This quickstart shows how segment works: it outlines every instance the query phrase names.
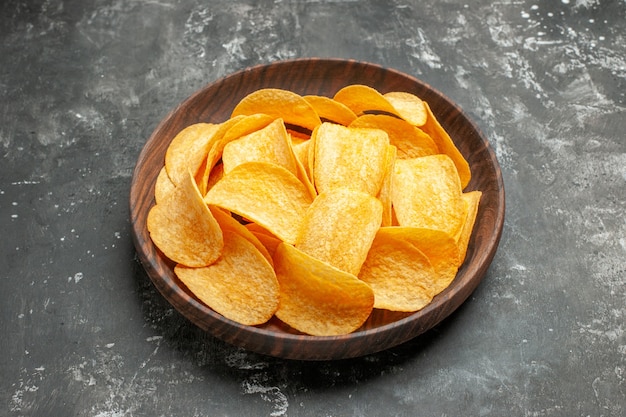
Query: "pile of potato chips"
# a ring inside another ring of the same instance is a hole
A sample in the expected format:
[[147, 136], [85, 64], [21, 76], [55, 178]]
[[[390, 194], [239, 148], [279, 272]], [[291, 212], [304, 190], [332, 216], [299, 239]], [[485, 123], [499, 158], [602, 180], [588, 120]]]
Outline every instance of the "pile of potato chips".
[[198, 123], [185, 128], [171, 142], [155, 187], [155, 204], [148, 213], [147, 226], [154, 243], [166, 257], [176, 263], [175, 274], [199, 300], [228, 319], [247, 325], [262, 325], [274, 316], [297, 331], [316, 336], [346, 335], [362, 326], [374, 309], [413, 312], [423, 308], [453, 281], [465, 256], [482, 192], [464, 192], [471, 175], [468, 164], [433, 114], [428, 104], [411, 93], [393, 92], [383, 94], [365, 85], [350, 85], [338, 91], [334, 97], [303, 96], [287, 90], [263, 89], [247, 95], [234, 109], [230, 119], [220, 123]]

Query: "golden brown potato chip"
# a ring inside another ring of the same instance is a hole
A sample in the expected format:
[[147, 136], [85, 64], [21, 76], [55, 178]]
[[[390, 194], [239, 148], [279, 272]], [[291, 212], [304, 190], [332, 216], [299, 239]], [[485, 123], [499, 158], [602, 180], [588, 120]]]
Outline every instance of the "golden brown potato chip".
[[423, 102], [427, 113], [427, 120], [422, 128], [436, 143], [441, 153], [448, 155], [453, 161], [457, 169], [459, 177], [461, 181], [462, 190], [467, 186], [471, 178], [471, 171], [468, 163], [456, 146], [445, 129], [441, 125], [433, 113], [427, 102]]
[[440, 230], [424, 228], [406, 227], [394, 227], [381, 228], [379, 232], [390, 235], [395, 235], [400, 239], [405, 241], [413, 245], [423, 253], [429, 260], [435, 272], [435, 276], [432, 289], [432, 296], [436, 295], [449, 286], [456, 276], [460, 262], [460, 258], [459, 249], [456, 242], [452, 236]]
[[221, 158], [222, 151], [226, 141], [224, 141], [224, 136], [232, 126], [237, 124], [244, 116], [230, 119], [218, 125], [209, 142], [207, 152], [204, 156], [204, 160], [202, 164], [202, 171], [195, 175], [196, 182], [199, 190], [202, 195], [206, 194], [210, 173]]
[[359, 328], [368, 318], [372, 310], [374, 302], [374, 294], [368, 285], [353, 275], [342, 271], [304, 253], [290, 245], [282, 243], [278, 246], [274, 258], [276, 273], [280, 289], [280, 301], [276, 316], [291, 327], [307, 334], [319, 336], [331, 336], [347, 334]]
[[167, 197], [151, 208], [147, 218], [147, 228], [154, 243], [168, 258], [178, 263], [193, 267], [208, 266], [220, 256], [223, 246], [223, 236], [219, 225], [204, 202], [190, 172], [188, 171], [187, 179], [181, 182]]
[[374, 113], [378, 114], [383, 113], [400, 117], [396, 109], [382, 94], [375, 89], [365, 85], [356, 84], [343, 87], [334, 95], [333, 99], [343, 104], [351, 110], [358, 116], [368, 113]]
[[224, 172], [228, 172], [238, 165], [245, 162], [266, 162], [276, 164], [282, 166], [291, 172], [307, 186], [313, 197], [316, 193], [303, 165], [299, 161], [296, 157], [291, 142], [291, 138], [286, 130], [282, 119], [278, 118], [263, 128], [228, 142], [224, 147], [222, 157]]
[[256, 223], [247, 223], [245, 226], [262, 244], [273, 258], [277, 247], [283, 241]]
[[314, 186], [319, 194], [336, 188], [347, 187], [366, 192], [374, 196], [378, 195], [385, 175], [389, 142], [388, 136], [384, 131], [377, 129], [350, 128], [330, 123], [324, 123], [315, 131], [314, 142], [314, 160], [313, 164]]
[[406, 226], [430, 228], [441, 230], [453, 236], [459, 231], [465, 218], [464, 204], [461, 198], [461, 187], [456, 169], [451, 159], [447, 155], [440, 154], [410, 159], [397, 159], [395, 164], [392, 193], [392, 201], [396, 217], [400, 226]]
[[202, 165], [211, 146], [215, 134], [221, 125], [206, 123], [198, 123], [188, 126], [176, 135], [168, 147], [165, 157], [165, 166], [168, 174], [173, 184], [177, 185], [186, 180], [187, 173], [190, 171], [194, 177]]
[[426, 123], [427, 117], [427, 113], [423, 101], [415, 95], [407, 92], [388, 92], [383, 95], [396, 110], [401, 117], [409, 123], [418, 127], [422, 126]]
[[316, 111], [321, 120], [348, 126], [352, 121], [356, 119], [356, 116], [353, 111], [343, 104], [331, 98], [324, 96], [309, 95], [303, 97]]
[[208, 266], [199, 268], [191, 268], [180, 265], [175, 266], [175, 273], [179, 278], [198, 299], [223, 316], [244, 325], [257, 325], [267, 322], [274, 314], [278, 307], [279, 297], [278, 281], [272, 267], [252, 243], [237, 233], [229, 233], [224, 235], [224, 247], [222, 255], [216, 262]]
[[277, 119], [276, 117], [260, 113], [244, 116], [234, 116], [237, 122], [233, 124], [224, 132], [223, 139], [224, 146], [228, 143], [232, 141], [257, 131], [266, 127]]
[[231, 141], [224, 146], [222, 157], [222, 161], [225, 173], [229, 172], [236, 166], [246, 162], [267, 162], [282, 166], [297, 176], [297, 167], [295, 158], [291, 145], [291, 141], [284, 126], [282, 119], [278, 118], [263, 128]]
[[311, 131], [322, 122], [314, 108], [299, 94], [286, 90], [271, 88], [266, 88], [255, 91], [245, 97], [240, 101], [232, 112], [231, 117], [242, 115], [266, 114], [277, 118], [279, 117], [284, 119], [285, 123], [305, 128]]
[[155, 184], [155, 201], [157, 204], [161, 201], [166, 198], [169, 193], [175, 189], [175, 186], [170, 179], [164, 165], [158, 175]]
[[312, 202], [312, 198], [307, 187], [290, 172], [281, 166], [262, 162], [248, 162], [237, 166], [227, 174], [210, 189], [205, 197], [205, 202], [212, 205], [216, 205], [257, 223], [286, 242], [295, 243], [296, 237], [306, 210]]
[[346, 188], [336, 188], [321, 194], [317, 197], [306, 211], [295, 246], [300, 250], [341, 270], [356, 275], [365, 259], [374, 237], [381, 224], [383, 207], [378, 199], [366, 193]]
[[372, 128], [384, 130], [388, 134], [390, 144], [395, 146], [398, 152], [397, 157], [404, 159], [425, 156], [439, 153], [437, 146], [428, 134], [404, 120], [392, 116], [384, 115], [367, 114], [357, 118], [349, 127], [360, 128]]
[[381, 201], [383, 208], [383, 212], [381, 226], [391, 226], [393, 222], [393, 212], [391, 196], [391, 192], [393, 184], [393, 179], [396, 156], [397, 151], [395, 146], [389, 145], [387, 149], [386, 166], [382, 184], [377, 198]]
[[357, 277], [371, 286], [375, 296], [374, 308], [406, 312], [417, 311], [423, 308], [431, 302], [436, 278], [435, 271], [426, 255], [413, 245], [405, 240], [401, 234], [386, 233], [387, 228], [381, 228], [376, 235], [366, 259]]
[[272, 266], [273, 264], [272, 257], [265, 246], [262, 243], [253, 233], [229, 213], [221, 208], [213, 206], [209, 206], [211, 212], [218, 223], [223, 233], [223, 234], [236, 233], [240, 235], [252, 243], [267, 260]]
[[321, 125], [313, 130], [311, 135], [309, 139], [308, 148], [307, 158], [307, 162], [304, 166], [308, 175], [315, 188], [314, 177], [315, 153], [316, 141], [316, 137], [318, 132]]
[[475, 222], [482, 193], [481, 191], [471, 191], [462, 194], [462, 198], [466, 206], [466, 211], [467, 215], [460, 233], [457, 239], [457, 246], [459, 247], [460, 261], [462, 263], [466, 256], [467, 248]]
[[217, 182], [222, 178], [224, 174], [223, 169], [223, 164], [219, 163], [214, 166], [214, 167], [210, 172], [206, 181], [206, 191], [207, 191], [214, 186], [213, 185]]
[[312, 143], [308, 137], [305, 139], [297, 137], [290, 135], [291, 138], [292, 148], [297, 161], [300, 163], [308, 177], [310, 182], [313, 182], [309, 175], [308, 168], [309, 160], [308, 162], [309, 149], [309, 145]]

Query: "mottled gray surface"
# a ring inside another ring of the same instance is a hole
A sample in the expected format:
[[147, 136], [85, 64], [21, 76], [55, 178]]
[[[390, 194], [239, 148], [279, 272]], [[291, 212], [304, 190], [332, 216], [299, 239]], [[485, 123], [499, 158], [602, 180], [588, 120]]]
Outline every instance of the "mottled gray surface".
[[[77, 0], [15, 1], [0, 4], [0, 369], [0, 416], [503, 416], [624, 416], [626, 407], [626, 2], [591, 0], [453, 1], [326, 1]], [[444, 92], [466, 110], [489, 137], [500, 161], [507, 190], [507, 216], [499, 251], [483, 283], [461, 308], [434, 330], [394, 349], [360, 359], [318, 363], [289, 362], [248, 353], [207, 336], [172, 310], [155, 290], [135, 258], [128, 220], [128, 194], [134, 163], [147, 137], [167, 112], [199, 87], [231, 72], [258, 63], [308, 56], [342, 57], [373, 62], [412, 74]]]

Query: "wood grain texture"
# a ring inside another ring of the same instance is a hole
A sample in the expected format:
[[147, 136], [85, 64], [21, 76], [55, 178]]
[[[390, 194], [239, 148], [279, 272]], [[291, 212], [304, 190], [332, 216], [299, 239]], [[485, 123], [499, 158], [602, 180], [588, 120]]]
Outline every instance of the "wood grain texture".
[[[345, 60], [311, 58], [280, 62], [246, 69], [223, 78], [206, 86], [187, 99], [165, 117], [147, 141], [138, 159], [133, 175], [130, 196], [130, 210], [134, 243], [139, 257], [148, 275], [161, 294], [183, 315], [202, 329], [229, 343], [260, 353], [278, 357], [303, 360], [326, 360], [356, 357], [383, 350], [400, 344], [430, 329], [457, 309], [469, 296], [481, 281], [495, 255], [502, 231], [505, 210], [504, 187], [499, 165], [488, 141], [473, 122], [449, 99], [428, 85], [412, 77], [394, 70], [367, 63]], [[164, 257], [153, 244], [146, 227], [147, 214], [154, 201], [154, 184], [164, 161], [165, 152], [171, 140], [184, 127], [197, 122], [221, 122], [228, 119], [233, 108], [244, 96], [261, 88], [282, 88], [301, 94], [313, 94], [330, 96], [343, 87], [351, 84], [366, 84], [383, 93], [391, 91], [405, 91], [415, 94], [428, 102], [434, 113], [469, 163], [472, 171], [472, 179], [466, 190], [481, 190], [483, 193], [476, 222], [465, 260], [452, 284], [421, 311], [410, 314], [375, 310], [363, 327], [352, 334], [334, 337], [319, 337], [300, 334], [274, 319], [262, 326], [254, 327], [241, 325], [224, 318], [195, 299], [173, 274], [173, 264]]]

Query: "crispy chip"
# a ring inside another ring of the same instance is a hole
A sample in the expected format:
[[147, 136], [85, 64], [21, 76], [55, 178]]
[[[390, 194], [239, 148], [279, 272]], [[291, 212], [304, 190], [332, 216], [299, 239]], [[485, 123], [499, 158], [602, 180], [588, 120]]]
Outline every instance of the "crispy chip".
[[356, 116], [353, 111], [343, 104], [331, 98], [324, 96], [309, 95], [303, 97], [316, 111], [321, 120], [348, 126], [352, 121], [356, 119]]
[[379, 200], [366, 193], [345, 188], [337, 188], [318, 195], [306, 212], [295, 246], [300, 250], [341, 270], [356, 275], [365, 259], [374, 237], [381, 224], [383, 207]]
[[179, 184], [167, 197], [151, 208], [147, 220], [147, 228], [154, 243], [168, 258], [178, 263], [193, 267], [208, 266], [220, 256], [223, 246], [223, 237], [221, 229], [203, 200], [190, 172], [188, 172], [187, 179]]
[[378, 195], [383, 182], [387, 165], [387, 159], [389, 143], [388, 135], [384, 131], [377, 129], [351, 128], [329, 123], [323, 123], [316, 131], [314, 139], [314, 164], [313, 170], [314, 186], [320, 194], [335, 188], [344, 187], [349, 187], [366, 192], [374, 196]]
[[245, 97], [240, 101], [232, 112], [231, 117], [242, 115], [266, 114], [275, 117], [280, 117], [284, 119], [285, 123], [305, 128], [311, 131], [322, 122], [321, 121], [315, 110], [303, 97], [296, 93], [286, 90], [270, 88], [255, 91]]
[[[217, 174], [219, 175], [223, 174], [223, 166], [220, 162], [222, 158], [224, 148], [231, 142], [245, 136], [264, 128], [276, 119], [272, 117], [264, 114], [257, 114], [248, 116], [236, 116], [221, 124], [219, 129], [216, 133], [208, 153], [205, 164], [205, 169], [202, 181], [198, 184], [207, 186], [203, 193], [205, 194], [215, 181], [213, 177]], [[216, 171], [215, 167], [219, 167]]]
[[427, 102], [423, 102], [427, 113], [427, 120], [422, 128], [436, 143], [441, 153], [448, 155], [453, 161], [457, 169], [463, 190], [467, 186], [471, 178], [471, 171], [468, 163], [456, 146], [445, 129], [443, 128], [430, 108]]
[[263, 128], [253, 132], [234, 140], [230, 140], [224, 147], [222, 157], [224, 172], [228, 172], [236, 166], [245, 162], [267, 162], [282, 166], [291, 172], [307, 186], [312, 196], [316, 194], [312, 184], [306, 172], [304, 167], [296, 157], [292, 147], [290, 135], [287, 133], [282, 119], [278, 118]]
[[383, 95], [391, 104], [402, 118], [412, 125], [419, 127], [425, 125], [427, 118], [427, 113], [423, 101], [415, 95], [407, 92], [388, 92]]
[[274, 314], [278, 307], [279, 297], [278, 283], [274, 270], [264, 257], [251, 242], [237, 233], [229, 233], [224, 235], [224, 247], [222, 255], [216, 262], [208, 266], [199, 268], [191, 268], [180, 265], [175, 266], [175, 273], [180, 279], [198, 299], [217, 312], [225, 317], [245, 325], [257, 325], [267, 322]]
[[353, 275], [342, 271], [304, 253], [290, 245], [284, 243], [279, 245], [274, 258], [277, 278], [280, 285], [280, 303], [275, 315], [291, 327], [307, 334], [321, 336], [332, 336], [350, 333], [359, 328], [368, 318], [372, 310], [374, 302], [374, 294], [368, 285]]
[[223, 168], [223, 164], [219, 163], [214, 166], [214, 167], [210, 172], [206, 181], [206, 189], [207, 191], [212, 188], [214, 184], [218, 182], [223, 176], [224, 175]]
[[262, 243], [250, 230], [232, 216], [231, 214], [224, 210], [214, 206], [209, 206], [211, 212], [218, 223], [223, 233], [223, 234], [236, 233], [240, 235], [252, 243], [267, 260], [272, 266], [273, 264], [272, 257], [265, 246]]
[[256, 223], [248, 223], [244, 225], [262, 244], [273, 258], [275, 252], [278, 246], [283, 241]]
[[312, 198], [307, 187], [290, 172], [281, 166], [262, 162], [247, 162], [236, 167], [227, 174], [210, 189], [205, 197], [205, 203], [216, 205], [257, 223], [286, 242], [295, 243], [296, 237], [306, 210], [312, 202]]
[[224, 146], [230, 142], [237, 139], [262, 129], [269, 125], [277, 119], [277, 117], [260, 113], [244, 116], [235, 116], [234, 119], [238, 120], [225, 131], [223, 136]]
[[400, 117], [400, 115], [391, 103], [379, 92], [375, 89], [365, 85], [356, 84], [343, 87], [334, 95], [333, 99], [343, 104], [354, 112], [358, 116], [368, 113], [382, 114], [388, 114]]
[[210, 173], [221, 158], [224, 145], [228, 142], [224, 140], [225, 134], [244, 117], [242, 116], [236, 118], [232, 118], [218, 125], [210, 140], [208, 147], [208, 152], [204, 155], [203, 170], [195, 176], [198, 187], [202, 195], [206, 194], [208, 187]]
[[429, 260], [435, 272], [435, 276], [432, 289], [432, 296], [436, 295], [449, 286], [456, 276], [461, 260], [458, 246], [453, 237], [443, 231], [439, 230], [425, 228], [405, 227], [393, 227], [381, 228], [380, 233], [395, 235], [400, 239], [405, 241], [413, 245], [423, 253]]
[[437, 146], [429, 135], [406, 121], [393, 116], [383, 115], [367, 114], [357, 118], [355, 121], [350, 124], [350, 127], [368, 128], [372, 128], [384, 130], [388, 134], [390, 144], [395, 146], [398, 150], [397, 156], [404, 159], [425, 156], [439, 153]]
[[176, 135], [168, 147], [165, 157], [165, 166], [168, 174], [173, 184], [177, 185], [186, 180], [187, 172], [190, 171], [194, 177], [202, 165], [211, 146], [215, 134], [219, 129], [220, 125], [207, 123], [199, 123], [188, 126]]
[[290, 135], [291, 137], [292, 148], [297, 161], [298, 161], [303, 168], [310, 182], [312, 180], [308, 171], [309, 157], [308, 159], [309, 151], [309, 147], [312, 142], [309, 138], [304, 139]]
[[306, 163], [304, 166], [308, 175], [315, 188], [314, 178], [314, 174], [315, 156], [316, 139], [319, 129], [321, 125], [313, 130], [308, 142], [307, 149], [308, 151], [306, 159]]
[[165, 199], [167, 195], [175, 189], [175, 186], [172, 182], [167, 173], [164, 165], [160, 171], [157, 177], [155, 184], [155, 201], [157, 204], [161, 201]]
[[459, 248], [460, 258], [461, 262], [465, 259], [468, 245], [475, 222], [482, 193], [481, 191], [471, 191], [462, 194], [462, 198], [466, 206], [466, 211], [467, 215], [460, 233], [457, 239], [457, 245]]
[[395, 165], [392, 194], [392, 202], [399, 225], [439, 229], [453, 236], [460, 230], [465, 216], [458, 174], [452, 161], [447, 155], [439, 154], [413, 159], [397, 159]]
[[426, 255], [413, 245], [405, 240], [401, 234], [387, 233], [388, 228], [381, 228], [376, 235], [366, 259], [357, 277], [371, 286], [375, 296], [374, 308], [408, 312], [420, 310], [431, 302], [436, 276], [435, 271]]
[[231, 141], [224, 146], [222, 157], [222, 161], [225, 173], [229, 172], [236, 166], [246, 162], [267, 162], [282, 166], [297, 176], [297, 167], [295, 158], [291, 145], [291, 141], [284, 126], [282, 119], [276, 119], [265, 127]]
[[393, 222], [393, 218], [392, 197], [391, 193], [393, 185], [393, 179], [396, 156], [397, 151], [395, 146], [389, 145], [387, 151], [385, 173], [381, 187], [377, 197], [382, 202], [383, 212], [381, 226], [391, 226]]

